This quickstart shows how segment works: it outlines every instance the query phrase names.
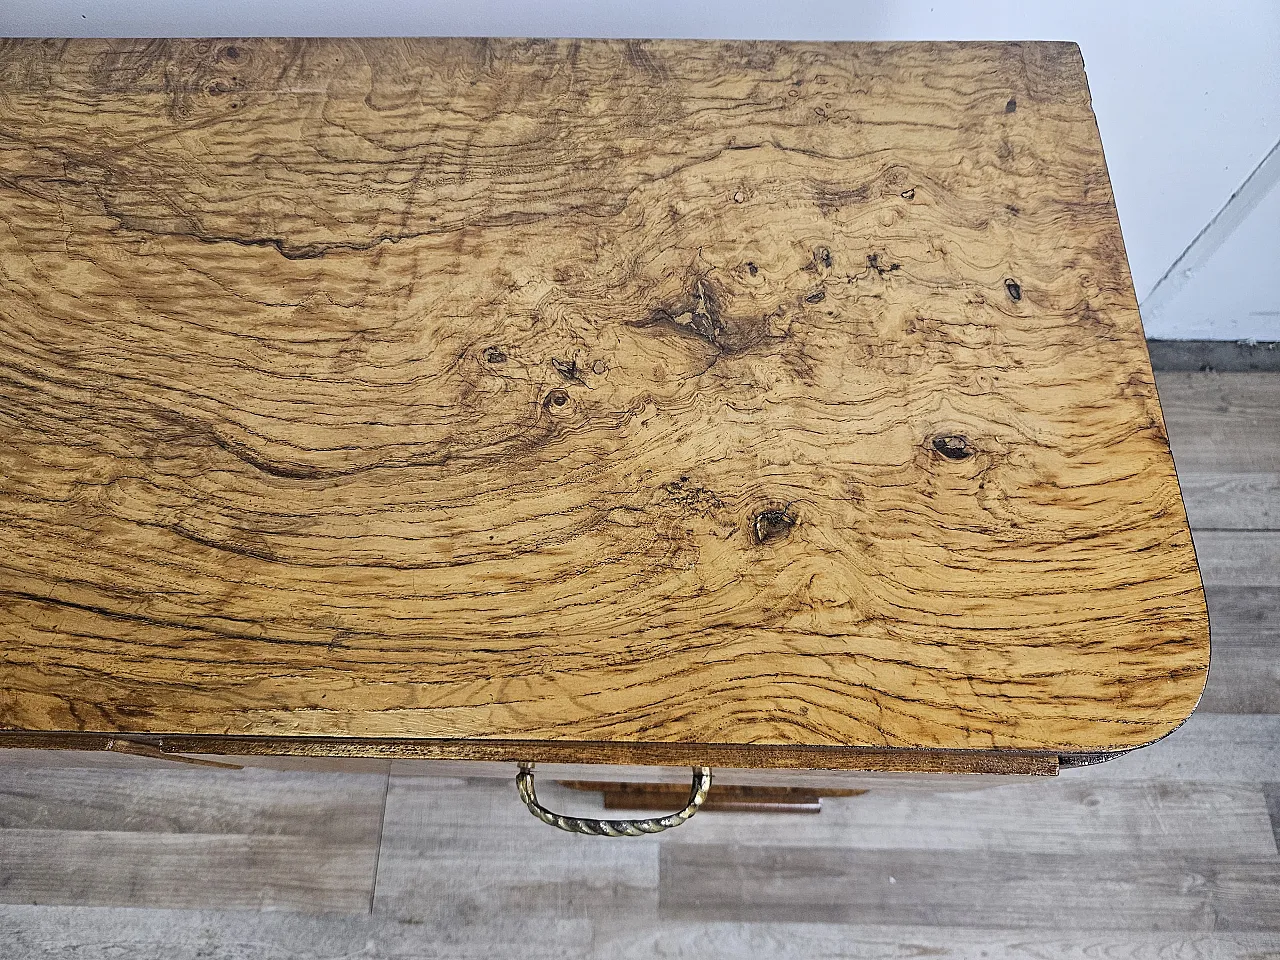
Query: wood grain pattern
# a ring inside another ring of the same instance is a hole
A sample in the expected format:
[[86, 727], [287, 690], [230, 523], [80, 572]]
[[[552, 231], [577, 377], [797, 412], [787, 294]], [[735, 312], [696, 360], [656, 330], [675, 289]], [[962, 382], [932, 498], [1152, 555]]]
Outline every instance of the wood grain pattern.
[[[1280, 536], [1259, 533], [1280, 528], [1280, 378], [1273, 373], [1158, 372], [1157, 379], [1181, 486], [1195, 534], [1213, 632], [1213, 654], [1209, 677], [1199, 709], [1211, 712], [1247, 714], [1280, 714], [1280, 586], [1265, 574], [1280, 569]], [[1246, 353], [1249, 349], [1223, 343], [1222, 349]], [[1241, 531], [1239, 537], [1223, 531]]]
[[[49, 908], [0, 905], [0, 941], [8, 946], [11, 960], [121, 960], [306, 960], [491, 960], [496, 956], [518, 956], [536, 960], [583, 960], [596, 954], [591, 950], [592, 926], [589, 920], [495, 914], [487, 916], [457, 916], [455, 925], [436, 927], [375, 918], [234, 910], [105, 910], [90, 908]], [[1244, 952], [1201, 954], [1208, 960], [1245, 960]]]
[[1197, 712], [1190, 720], [1161, 743], [1160, 749], [1133, 751], [1111, 761], [1062, 772], [1063, 779], [1079, 778], [1093, 782], [1124, 780], [1177, 780], [1191, 782], [1250, 783], [1280, 767], [1280, 714], [1218, 714]]
[[[7, 830], [4, 837], [4, 857], [0, 872], [0, 901], [25, 904], [64, 904], [129, 907], [137, 904], [173, 908], [238, 908], [337, 911], [355, 914], [367, 909], [371, 894], [373, 866], [369, 845], [334, 842], [317, 843], [314, 837], [187, 834], [144, 834], [129, 832]], [[194, 870], [199, 872], [201, 883], [188, 882]]]
[[1171, 856], [1103, 858], [1072, 854], [1013, 854], [1002, 852], [868, 852], [832, 849], [673, 844], [662, 848], [661, 914], [675, 918], [697, 916], [705, 919], [930, 924], [957, 926], [1019, 928], [1280, 931], [1280, 861], [1273, 857], [1227, 861]]
[[[1204, 924], [1204, 886], [1193, 873], [1176, 893], [1135, 870], [1111, 891], [1129, 907], [1107, 916], [1133, 925], [1128, 930], [1057, 926], [1080, 915], [1055, 887], [1064, 852], [1111, 864], [1257, 861], [1275, 856], [1272, 819], [1280, 832], [1280, 786], [1263, 782], [1280, 768], [1280, 716], [1216, 716], [1202, 704], [1190, 721], [1161, 744], [1099, 765], [977, 792], [905, 792], [895, 780], [850, 801], [829, 801], [822, 816], [779, 819], [740, 814], [700, 817], [681, 830], [637, 841], [622, 854], [653, 869], [646, 847], [688, 844], [771, 848], [791, 862], [793, 847], [862, 850], [892, 864], [895, 850], [982, 855], [1027, 854], [999, 860], [1023, 871], [984, 876], [986, 928], [943, 925], [942, 915], [917, 925], [905, 922], [918, 905], [906, 898], [885, 901], [876, 910], [890, 923], [723, 920], [700, 914], [677, 920], [658, 916], [658, 891], [649, 880], [614, 895], [628, 874], [608, 850], [584, 841], [581, 856], [597, 866], [585, 872], [528, 815], [511, 790], [511, 764], [450, 761], [394, 761], [378, 888], [379, 910], [374, 916], [321, 916], [284, 912], [0, 905], [0, 940], [7, 960], [311, 960], [530, 957], [627, 959], [663, 957], [877, 960], [929, 957], [944, 960], [1272, 960], [1280, 955], [1280, 930], [1194, 932], [1190, 927]], [[237, 802], [250, 817], [287, 831], [288, 809], [305, 821], [330, 818], [350, 803], [342, 791], [318, 789], [315, 798], [271, 812], [274, 782], [257, 782], [234, 793], [204, 789], [185, 801], [191, 812], [173, 811], [175, 780], [214, 775], [150, 758], [63, 750], [10, 750], [0, 754], [0, 775], [40, 785], [39, 797], [9, 797], [5, 822], [11, 825], [144, 830], [232, 826]], [[1260, 647], [1271, 635], [1272, 587], [1235, 587], [1228, 577], [1209, 587], [1215, 649], [1205, 702], [1229, 703], [1243, 676], [1222, 674], [1223, 655], [1249, 637]], [[149, 856], [141, 844], [98, 875], [126, 880]], [[587, 815], [601, 805], [546, 784], [547, 799]], [[1195, 454], [1196, 432], [1181, 431], [1169, 412], [1175, 458]], [[993, 909], [1005, 884], [1022, 885], [1011, 923]], [[242, 762], [380, 764], [389, 762], [278, 757], [245, 757]], [[752, 770], [751, 776], [807, 781], [814, 775], [798, 770]], [[594, 768], [581, 764], [554, 775], [580, 779], [599, 776]], [[452, 770], [452, 781], [416, 775], [427, 768]], [[649, 776], [653, 768], [631, 767], [607, 775]], [[839, 870], [855, 874], [863, 863], [839, 857]], [[201, 875], [188, 873], [172, 882], [199, 885]], [[1020, 927], [1031, 910], [1040, 918], [1036, 927]], [[164, 814], [150, 820], [137, 814], [149, 806]], [[142, 771], [126, 788], [125, 769]], [[505, 783], [484, 783], [492, 768]], [[965, 872], [956, 883], [972, 886], [976, 878]], [[668, 768], [673, 778], [687, 778], [687, 769]], [[511, 883], [519, 863], [526, 883]], [[1230, 535], [1212, 548], [1233, 549]], [[1201, 529], [1204, 518], [1192, 512], [1193, 529]]]
[[[1266, 374], [1226, 373], [1161, 372], [1157, 376], [1160, 395], [1179, 470], [1194, 473], [1222, 472], [1271, 475], [1280, 472], [1280, 377]], [[1196, 529], [1217, 527], [1213, 515], [1196, 511]]]
[[1157, 382], [1186, 506], [1197, 531], [1213, 529], [1280, 530], [1280, 390], [1273, 375], [1261, 374], [1157, 371]]
[[1196, 532], [1196, 545], [1202, 557], [1201, 566], [1205, 583], [1212, 587], [1226, 586], [1235, 590], [1248, 589], [1275, 589], [1280, 587], [1280, 533], [1268, 531], [1216, 530]]
[[[1276, 615], [1280, 608], [1280, 587], [1233, 587], [1218, 585], [1207, 588], [1207, 597], [1214, 630], [1214, 648], [1209, 679], [1199, 709], [1220, 713], [1261, 714], [1280, 714], [1280, 624]], [[1277, 539], [1273, 562], [1280, 565], [1280, 538]]]
[[1079, 55], [1073, 44], [809, 44], [675, 41], [9, 41], [0, 52], [0, 725], [12, 730], [574, 743], [788, 746], [1099, 752], [1151, 743], [1187, 717], [1202, 689], [1209, 647], [1203, 599]]
[[[769, 820], [745, 817], [719, 817], [702, 820], [698, 830], [673, 833], [664, 844], [719, 844], [742, 847], [807, 848], [919, 852], [1012, 850], [1049, 855], [1083, 849], [1095, 856], [1200, 856], [1223, 860], [1275, 857], [1276, 850], [1263, 791], [1258, 784], [1223, 783], [1207, 784], [1170, 780], [1094, 782], [1066, 777], [1046, 783], [1015, 782], [980, 791], [930, 793], [901, 791], [888, 784], [849, 801], [826, 801], [822, 815], [770, 826]], [[548, 791], [548, 799], [580, 811], [581, 800], [563, 801]], [[1051, 873], [1051, 864], [1046, 862], [1041, 871]]]
[[8, 903], [218, 909], [243, 908], [366, 913], [372, 899], [387, 775], [348, 775], [209, 770], [171, 764], [164, 770], [117, 769], [111, 770], [0, 768], [0, 901]]
[[1188, 933], [972, 929], [946, 927], [785, 923], [649, 922], [645, 917], [594, 925], [589, 919], [504, 914], [460, 913], [446, 926], [410, 924], [382, 918], [341, 918], [241, 911], [100, 910], [91, 908], [0, 907], [0, 939], [10, 946], [13, 960], [120, 960], [295, 960], [436, 960], [490, 960], [494, 955], [527, 957], [531, 960], [651, 960], [654, 956], [726, 960], [768, 956], [777, 960], [964, 960], [1160, 960], [1275, 960], [1279, 941], [1274, 933]]
[[[829, 800], [823, 816], [780, 820], [760, 813], [698, 817], [684, 829], [638, 840], [621, 859], [610, 846], [544, 836], [532, 820], [524, 829], [501, 784], [401, 778], [392, 776], [374, 916], [420, 921], [424, 930], [449, 928], [465, 936], [481, 916], [591, 918], [599, 936], [652, 937], [677, 920], [707, 928], [721, 920], [767, 935], [773, 924], [840, 923], [850, 940], [866, 934], [873, 924], [943, 929], [1035, 930], [1029, 940], [1106, 942], [1104, 931], [1280, 930], [1277, 923], [1276, 855], [1259, 786], [1206, 789], [1159, 782], [1091, 787], [1057, 780], [1011, 786], [968, 797], [907, 797], [878, 789], [860, 797]], [[601, 800], [546, 785], [557, 806], [585, 815], [604, 815]], [[697, 953], [688, 927], [674, 955]], [[611, 956], [606, 938], [593, 955]], [[650, 857], [658, 855], [656, 890]], [[1089, 909], [1110, 900], [1095, 918]]]
[[1274, 960], [1280, 943], [1275, 933], [1177, 933], [1046, 929], [1015, 931], [926, 926], [863, 924], [696, 922], [667, 921], [605, 930], [595, 942], [594, 956], [614, 960], [636, 960], [656, 956], [694, 956], [707, 960], [740, 960], [745, 957], [766, 956], [782, 960], [915, 960], [923, 956], [935, 960], [1089, 960]]
[[160, 771], [132, 766], [87, 771], [81, 768], [0, 769], [0, 830], [14, 829], [261, 836], [304, 835], [317, 842], [377, 845], [387, 774], [323, 774], [258, 770], [233, 773], [170, 766]]

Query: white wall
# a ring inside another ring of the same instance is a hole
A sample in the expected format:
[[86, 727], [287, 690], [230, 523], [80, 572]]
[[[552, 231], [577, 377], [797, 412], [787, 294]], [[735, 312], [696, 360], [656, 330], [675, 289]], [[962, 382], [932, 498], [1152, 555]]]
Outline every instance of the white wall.
[[280, 0], [211, 0], [192, 4], [162, 0], [0, 0], [0, 35], [88, 36], [416, 35], [621, 36], [828, 39], [1070, 39], [1081, 44], [1144, 319], [1150, 336], [1280, 339], [1280, 186], [1280, 152], [1275, 153], [1236, 202], [1228, 202], [1280, 139], [1280, 0], [1224, 0], [1211, 4], [1174, 0], [1100, 0], [945, 3], [941, 0], [816, 0], [790, 3], [779, 0], [466, 0]]

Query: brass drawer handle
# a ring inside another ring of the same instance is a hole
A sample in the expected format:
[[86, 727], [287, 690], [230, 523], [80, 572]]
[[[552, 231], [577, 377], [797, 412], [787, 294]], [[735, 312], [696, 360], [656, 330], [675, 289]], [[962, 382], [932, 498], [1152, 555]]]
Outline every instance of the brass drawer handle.
[[537, 800], [534, 782], [533, 763], [521, 763], [516, 782], [520, 797], [533, 815], [547, 824], [569, 832], [601, 836], [638, 836], [658, 833], [680, 825], [692, 817], [705, 802], [712, 782], [712, 770], [707, 767], [693, 767], [693, 780], [688, 804], [678, 812], [660, 818], [623, 820], [601, 820], [569, 817], [554, 813], [541, 805]]

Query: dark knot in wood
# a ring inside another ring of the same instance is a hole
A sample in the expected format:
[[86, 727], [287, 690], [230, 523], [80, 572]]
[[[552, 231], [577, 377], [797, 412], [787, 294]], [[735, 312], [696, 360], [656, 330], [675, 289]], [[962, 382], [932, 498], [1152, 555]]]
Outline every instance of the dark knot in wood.
[[583, 383], [579, 373], [579, 369], [576, 357], [568, 361], [557, 358], [552, 358], [551, 363], [561, 377], [565, 380], [572, 383]]
[[963, 460], [973, 455], [976, 451], [965, 437], [957, 435], [942, 435], [934, 438], [931, 445], [939, 453], [950, 460]]
[[753, 535], [757, 543], [762, 545], [782, 539], [789, 534], [797, 522], [796, 518], [788, 508], [772, 508], [761, 511], [756, 515], [752, 528]]
[[657, 324], [673, 328], [677, 331], [695, 336], [716, 347], [720, 347], [723, 328], [721, 321], [721, 307], [718, 297], [705, 280], [698, 280], [686, 301], [671, 309], [657, 309], [643, 325]]

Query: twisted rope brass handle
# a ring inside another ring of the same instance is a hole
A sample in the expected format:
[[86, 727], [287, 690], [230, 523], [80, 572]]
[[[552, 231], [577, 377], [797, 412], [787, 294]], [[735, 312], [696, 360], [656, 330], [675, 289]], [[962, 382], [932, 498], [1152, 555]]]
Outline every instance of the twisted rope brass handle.
[[660, 818], [613, 821], [570, 817], [554, 813], [541, 805], [537, 800], [534, 782], [533, 763], [522, 763], [516, 781], [520, 797], [533, 815], [545, 823], [569, 832], [601, 836], [638, 836], [658, 833], [682, 824], [693, 816], [705, 802], [712, 782], [712, 770], [707, 767], [693, 768], [693, 780], [688, 804], [678, 812]]

